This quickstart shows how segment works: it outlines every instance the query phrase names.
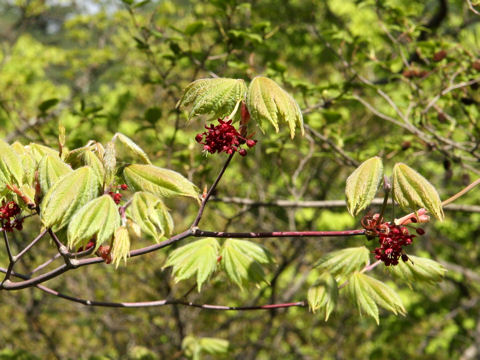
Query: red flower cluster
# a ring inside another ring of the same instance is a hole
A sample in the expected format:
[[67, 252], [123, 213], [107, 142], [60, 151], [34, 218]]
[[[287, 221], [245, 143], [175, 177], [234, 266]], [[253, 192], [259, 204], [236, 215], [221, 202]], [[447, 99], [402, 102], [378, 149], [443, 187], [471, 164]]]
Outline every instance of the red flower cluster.
[[21, 214], [21, 210], [17, 203], [11, 201], [7, 203], [4, 202], [0, 208], [0, 219], [3, 231], [11, 232], [15, 229], [19, 230], [19, 231], [23, 229], [23, 219], [17, 219], [17, 215]]
[[[109, 194], [112, 197], [114, 201], [117, 205], [120, 203], [123, 196], [121, 193], [117, 192], [109, 191], [108, 195]], [[125, 184], [122, 184], [118, 186], [118, 189], [123, 190], [127, 190], [128, 188], [129, 187]]]
[[379, 232], [378, 234], [380, 246], [374, 250], [375, 258], [384, 262], [386, 266], [397, 265], [400, 256], [405, 263], [408, 259], [408, 257], [403, 250], [403, 247], [410, 245], [416, 235], [411, 235], [406, 227], [389, 223], [384, 223], [379, 226]]
[[248, 139], [242, 136], [232, 124], [232, 120], [224, 121], [218, 118], [219, 124], [217, 125], [210, 124], [210, 126], [205, 125], [205, 128], [209, 131], [197, 134], [195, 138], [197, 142], [204, 145], [203, 149], [211, 154], [223, 152], [230, 154], [237, 152], [242, 156], [246, 156], [246, 149], [241, 148], [241, 145], [245, 144], [250, 148], [256, 145], [256, 140]]

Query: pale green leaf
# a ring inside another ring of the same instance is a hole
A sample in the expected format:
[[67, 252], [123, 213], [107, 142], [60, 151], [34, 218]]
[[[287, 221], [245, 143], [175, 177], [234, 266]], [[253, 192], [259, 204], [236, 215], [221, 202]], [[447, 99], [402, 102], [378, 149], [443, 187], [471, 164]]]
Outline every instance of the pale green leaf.
[[68, 226], [68, 244], [69, 248], [74, 249], [77, 247], [86, 245], [95, 235], [97, 248], [103, 243], [111, 239], [115, 231], [120, 225], [120, 215], [117, 207], [111, 196], [106, 194], [94, 199], [82, 206], [73, 216]]
[[123, 172], [125, 180], [130, 188], [136, 190], [149, 192], [164, 197], [185, 196], [194, 198], [198, 200], [198, 188], [192, 183], [180, 174], [172, 170], [161, 168], [151, 165], [132, 164], [126, 167]]
[[89, 167], [82, 167], [64, 176], [55, 183], [49, 190], [45, 196], [41, 204], [41, 218], [42, 222], [45, 227], [51, 227], [55, 232], [67, 225], [74, 213], [81, 207], [93, 199], [98, 196], [100, 184], [94, 171]]
[[416, 284], [420, 286], [427, 284], [434, 285], [443, 280], [444, 275], [447, 271], [443, 265], [431, 259], [408, 255], [409, 259], [407, 262], [401, 262], [396, 266], [386, 267], [390, 272], [397, 277], [412, 285]]
[[384, 283], [360, 272], [355, 272], [349, 279], [347, 286], [347, 291], [355, 303], [357, 308], [362, 315], [364, 313], [374, 318], [378, 325], [379, 321], [378, 305], [396, 314], [400, 314], [404, 315], [406, 311], [398, 294]]
[[172, 266], [173, 267], [172, 272], [176, 282], [177, 282], [187, 279], [196, 275], [197, 288], [199, 292], [202, 285], [216, 269], [219, 245], [217, 240], [214, 238], [206, 238], [204, 239], [198, 240], [174, 250], [168, 257], [164, 268]]
[[118, 158], [125, 162], [139, 163], [152, 164], [148, 157], [144, 150], [139, 146], [132, 140], [126, 136], [120, 133], [116, 133], [111, 141], [115, 144], [116, 155], [117, 153]]
[[347, 200], [347, 206], [348, 210], [352, 216], [356, 216], [359, 212], [367, 207], [374, 198], [383, 175], [383, 166], [381, 158], [377, 157], [374, 157], [367, 160], [354, 170], [354, 171], [347, 179], [345, 192]]
[[115, 177], [116, 169], [116, 151], [114, 142], [110, 142], [106, 144], [105, 152], [103, 160], [105, 171], [105, 186], [107, 187], [113, 183]]
[[326, 272], [320, 276], [312, 287], [308, 291], [307, 299], [310, 308], [312, 312], [317, 312], [315, 311], [320, 310], [321, 314], [327, 322], [331, 313], [334, 309], [336, 305], [338, 297], [338, 286], [336, 280], [330, 273]]
[[247, 95], [247, 107], [253, 120], [257, 122], [263, 133], [265, 130], [265, 121], [270, 122], [278, 133], [279, 129], [279, 121], [287, 122], [292, 139], [295, 134], [295, 130], [297, 126], [301, 129], [302, 136], [304, 132], [302, 112], [294, 99], [290, 95], [271, 79], [259, 76], [253, 79], [249, 87]]
[[224, 354], [228, 352], [229, 347], [229, 343], [227, 340], [216, 338], [206, 337], [204, 337], [199, 339], [199, 344], [202, 350], [203, 351], [209, 354], [215, 355], [216, 354]]
[[139, 226], [142, 231], [151, 236], [158, 242], [163, 237], [169, 237], [172, 233], [174, 225], [173, 220], [167, 208], [161, 199], [157, 196], [153, 194], [145, 192], [136, 192], [133, 197], [131, 205], [127, 208], [127, 215], [133, 222]]
[[73, 171], [70, 166], [66, 164], [57, 156], [53, 156], [50, 154], [48, 154], [43, 157], [38, 166], [38, 177], [41, 189], [43, 194], [46, 194], [49, 189], [63, 176]]
[[245, 283], [250, 282], [258, 283], [263, 281], [268, 282], [265, 277], [265, 273], [261, 264], [270, 264], [274, 261], [271, 255], [264, 247], [250, 241], [233, 239], [227, 239], [224, 243], [221, 252], [222, 258], [221, 263], [229, 279], [240, 287], [242, 288]]
[[36, 163], [39, 163], [44, 156], [48, 154], [49, 155], [59, 157], [59, 152], [56, 150], [46, 146], [34, 143], [30, 143], [29, 145], [25, 147], [27, 151], [31, 154]]
[[83, 152], [83, 161], [84, 165], [87, 165], [91, 167], [95, 172], [98, 177], [100, 182], [103, 183], [105, 175], [105, 170], [102, 162], [99, 158], [93, 151], [89, 150], [85, 150], [85, 152]]
[[11, 184], [22, 185], [24, 174], [21, 159], [10, 145], [4, 141], [0, 139], [0, 179], [3, 179], [4, 184]]
[[200, 79], [193, 82], [186, 87], [180, 100], [177, 104], [177, 107], [186, 107], [192, 104], [192, 108], [189, 114], [189, 119], [199, 114], [205, 114], [212, 113], [214, 118], [223, 118], [230, 115], [233, 116], [232, 112], [238, 107], [239, 102], [245, 98], [246, 90], [246, 86], [244, 81], [240, 79], [216, 78], [210, 79]]
[[432, 184], [421, 175], [413, 169], [402, 163], [398, 163], [394, 166], [393, 173], [393, 193], [395, 201], [405, 210], [418, 210], [418, 208], [424, 208], [441, 221], [444, 219], [444, 214], [441, 201], [437, 191]]
[[126, 226], [122, 226], [117, 228], [114, 234], [114, 238], [111, 251], [112, 262], [115, 266], [117, 268], [122, 260], [126, 263], [129, 255], [130, 247], [130, 241], [129, 232]]
[[322, 257], [314, 266], [319, 268], [320, 270], [329, 272], [337, 278], [337, 280], [342, 279], [354, 272], [362, 269], [369, 262], [369, 251], [366, 247], [363, 246], [359, 247], [353, 247], [331, 252]]

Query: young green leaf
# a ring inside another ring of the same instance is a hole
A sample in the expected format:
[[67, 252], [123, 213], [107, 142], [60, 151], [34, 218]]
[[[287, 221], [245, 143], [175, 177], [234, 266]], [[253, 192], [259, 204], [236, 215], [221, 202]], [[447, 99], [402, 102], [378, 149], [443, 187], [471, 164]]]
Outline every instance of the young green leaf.
[[84, 164], [90, 166], [95, 172], [99, 179], [99, 181], [103, 184], [105, 173], [104, 167], [102, 162], [99, 158], [94, 152], [90, 150], [86, 150], [83, 154], [83, 160]]
[[403, 280], [411, 285], [418, 284], [422, 287], [422, 284], [429, 284], [434, 285], [442, 281], [447, 270], [439, 263], [430, 259], [409, 255], [409, 260], [406, 262], [401, 261], [397, 266], [393, 266], [387, 267], [393, 275]]
[[114, 180], [116, 171], [116, 153], [115, 144], [112, 142], [108, 142], [106, 145], [103, 160], [105, 171], [105, 185], [108, 186], [112, 184]]
[[89, 167], [82, 167], [60, 178], [48, 191], [41, 204], [41, 218], [42, 222], [45, 227], [51, 227], [55, 232], [67, 225], [74, 213], [81, 207], [91, 200], [98, 196], [100, 184], [94, 170]]
[[302, 113], [297, 103], [290, 95], [271, 79], [259, 76], [253, 79], [248, 90], [246, 103], [250, 114], [253, 120], [257, 122], [263, 133], [265, 131], [264, 122], [267, 121], [271, 123], [277, 132], [279, 131], [279, 121], [283, 121], [287, 123], [289, 127], [292, 139], [295, 134], [296, 125], [299, 125], [302, 135], [304, 134], [303, 121]]
[[29, 145], [24, 148], [32, 155], [32, 156], [36, 163], [39, 163], [44, 156], [48, 154], [52, 156], [60, 157], [59, 156], [59, 152], [49, 147], [42, 145], [34, 143], [30, 143]]
[[123, 172], [125, 180], [130, 188], [136, 190], [149, 192], [164, 197], [185, 196], [194, 198], [198, 200], [198, 188], [192, 183], [180, 174], [174, 171], [150, 165], [133, 164], [126, 167]]
[[354, 170], [354, 171], [347, 179], [345, 192], [347, 200], [347, 206], [348, 210], [352, 216], [356, 216], [359, 212], [367, 207], [374, 198], [383, 175], [383, 166], [381, 158], [377, 157], [374, 157], [367, 160]]
[[218, 78], [200, 79], [193, 82], [186, 87], [180, 100], [177, 104], [177, 107], [186, 107], [191, 104], [193, 105], [188, 117], [189, 121], [193, 117], [199, 114], [205, 114], [212, 113], [214, 118], [223, 118], [230, 115], [233, 117], [233, 112], [238, 106], [239, 102], [245, 98], [246, 90], [246, 86], [244, 81], [240, 79]]
[[406, 311], [398, 294], [384, 283], [362, 273], [356, 272], [349, 279], [347, 286], [347, 291], [355, 303], [357, 308], [360, 312], [360, 314], [364, 313], [374, 318], [379, 325], [379, 318], [378, 305], [396, 314], [400, 314], [404, 315]]
[[308, 291], [307, 299], [312, 312], [316, 312], [317, 310], [321, 310], [321, 313], [325, 320], [327, 321], [337, 302], [338, 296], [338, 286], [336, 280], [330, 273], [326, 272], [320, 276], [312, 287]]
[[393, 195], [396, 202], [405, 210], [416, 210], [419, 208], [424, 208], [441, 221], [444, 219], [444, 214], [441, 201], [437, 191], [423, 176], [408, 166], [402, 163], [398, 163], [394, 166], [393, 173]]
[[22, 165], [20, 158], [10, 145], [4, 141], [0, 139], [0, 182], [3, 182], [5, 184], [11, 184], [13, 183], [20, 186], [22, 184], [24, 173]]
[[338, 279], [344, 278], [354, 272], [362, 269], [369, 261], [369, 250], [363, 246], [361, 247], [353, 247], [331, 252], [322, 257], [314, 266], [319, 268], [321, 270], [329, 272]]
[[226, 272], [228, 278], [242, 288], [245, 283], [250, 282], [259, 283], [262, 281], [268, 282], [265, 277], [265, 273], [261, 264], [269, 264], [273, 263], [273, 259], [270, 253], [263, 247], [250, 241], [231, 239], [227, 239], [224, 243], [221, 252], [222, 259], [221, 263]]
[[53, 156], [48, 154], [43, 157], [38, 166], [38, 177], [41, 189], [43, 194], [46, 194], [49, 189], [63, 176], [73, 171], [70, 167], [61, 160], [58, 156]]
[[86, 245], [95, 235], [96, 239], [96, 249], [103, 243], [109, 240], [120, 225], [120, 216], [116, 205], [110, 195], [103, 195], [83, 205], [73, 216], [68, 226], [68, 247], [72, 249]]
[[199, 339], [199, 343], [201, 350], [209, 354], [215, 355], [216, 354], [224, 354], [228, 352], [229, 347], [229, 343], [227, 340], [216, 338], [206, 337], [204, 337]]
[[131, 205], [127, 208], [127, 216], [137, 224], [143, 232], [153, 237], [158, 243], [163, 236], [167, 237], [171, 235], [174, 226], [172, 218], [167, 208], [161, 199], [157, 196], [153, 194], [145, 192], [136, 192], [133, 197]]
[[135, 142], [126, 136], [120, 133], [117, 133], [113, 136], [112, 141], [115, 145], [115, 149], [119, 159], [125, 162], [129, 162], [151, 164], [151, 162], [148, 157], [144, 150], [139, 147]]
[[219, 245], [217, 240], [214, 238], [206, 238], [204, 239], [198, 240], [174, 250], [168, 257], [166, 263], [163, 268], [172, 266], [173, 268], [172, 273], [176, 282], [184, 280], [196, 275], [197, 288], [200, 293], [202, 285], [216, 269]]
[[122, 226], [116, 229], [114, 234], [114, 238], [111, 252], [112, 262], [117, 269], [123, 259], [126, 264], [130, 249], [130, 239], [128, 230], [126, 226]]

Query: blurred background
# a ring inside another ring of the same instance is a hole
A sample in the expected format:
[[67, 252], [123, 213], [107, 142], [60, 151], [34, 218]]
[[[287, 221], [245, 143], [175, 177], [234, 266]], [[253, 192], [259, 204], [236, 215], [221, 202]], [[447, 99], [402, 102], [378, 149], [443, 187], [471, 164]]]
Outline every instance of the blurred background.
[[[383, 158], [388, 175], [395, 162], [405, 162], [429, 179], [444, 200], [480, 176], [479, 84], [480, 80], [480, 9], [474, 1], [448, 0], [288, 0], [136, 1], [0, 0], [0, 137], [11, 143], [57, 145], [59, 125], [66, 127], [67, 145], [72, 150], [92, 139], [106, 144], [117, 131], [131, 137], [148, 153], [155, 164], [181, 172], [201, 188], [210, 184], [223, 164], [224, 156], [206, 156], [193, 138], [210, 119], [201, 116], [187, 123], [185, 114], [175, 108], [184, 87], [193, 80], [212, 76], [250, 79], [261, 74], [274, 79], [293, 95], [304, 112], [306, 134], [290, 140], [287, 131], [262, 133], [252, 127], [259, 144], [244, 158], [234, 160], [207, 211], [201, 228], [232, 231], [313, 230], [339, 230], [360, 228], [359, 218], [352, 218], [343, 206], [334, 207], [306, 201], [344, 200], [345, 179], [359, 163], [377, 154]], [[202, 358], [257, 359], [479, 359], [480, 355], [480, 268], [479, 263], [480, 191], [475, 189], [446, 209], [446, 221], [427, 224], [425, 237], [418, 237], [408, 253], [435, 259], [449, 270], [439, 287], [407, 286], [379, 266], [373, 273], [398, 291], [409, 313], [404, 317], [382, 312], [379, 326], [370, 318], [360, 317], [351, 302], [343, 296], [328, 322], [304, 308], [258, 312], [217, 312], [175, 306], [145, 309], [89, 308], [46, 295], [35, 288], [0, 294], [0, 359], [182, 359], [191, 356], [185, 345], [207, 336], [229, 341], [229, 353], [220, 356], [203, 351]], [[268, 274], [271, 284], [239, 290], [219, 276], [188, 299], [196, 302], [232, 305], [246, 305], [304, 300], [309, 286], [316, 280], [311, 266], [326, 252], [351, 246], [374, 246], [363, 238], [335, 239], [286, 238], [258, 240], [272, 251], [277, 262]], [[109, 301], [146, 301], [184, 294], [194, 283], [173, 284], [169, 270], [162, 270], [167, 250], [131, 260], [119, 269], [104, 265], [79, 269], [47, 283], [53, 288], [85, 298]], [[195, 205], [181, 201], [170, 204], [178, 233], [186, 228], [195, 215]], [[18, 265], [27, 273], [33, 264], [53, 255], [51, 247], [42, 243], [34, 254]], [[18, 247], [30, 240], [28, 231], [13, 238]], [[5, 252], [0, 252], [0, 266], [8, 264]], [[32, 237], [39, 225], [30, 223]], [[291, 205], [277, 204], [276, 200], [289, 200]]]

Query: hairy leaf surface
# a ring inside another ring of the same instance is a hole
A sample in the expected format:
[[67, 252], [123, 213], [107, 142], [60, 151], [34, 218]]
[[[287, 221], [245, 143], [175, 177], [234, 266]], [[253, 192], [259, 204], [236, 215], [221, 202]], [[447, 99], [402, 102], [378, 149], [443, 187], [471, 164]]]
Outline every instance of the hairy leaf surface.
[[337, 279], [345, 277], [356, 271], [360, 270], [369, 262], [369, 251], [366, 247], [363, 246], [359, 247], [353, 247], [331, 252], [322, 257], [314, 266], [319, 268], [321, 270], [326, 271], [337, 277]]
[[63, 176], [69, 173], [73, 172], [73, 170], [57, 156], [53, 156], [48, 154], [43, 157], [38, 166], [38, 177], [41, 189], [43, 194], [46, 194], [51, 187]]
[[0, 187], [3, 181], [3, 186], [7, 184], [13, 184], [22, 185], [24, 173], [21, 160], [17, 154], [8, 143], [0, 139]]
[[429, 284], [434, 285], [442, 281], [446, 271], [445, 267], [439, 263], [431, 259], [409, 255], [409, 261], [405, 262], [401, 261], [397, 266], [392, 266], [388, 267], [390, 272], [397, 277], [412, 285], [418, 284], [420, 287], [423, 284]]
[[310, 308], [312, 312], [320, 311], [326, 322], [334, 309], [337, 302], [338, 296], [338, 286], [336, 280], [330, 273], [326, 272], [320, 276], [312, 287], [308, 291], [307, 299]]
[[152, 164], [144, 150], [128, 137], [120, 133], [116, 133], [113, 137], [112, 141], [115, 145], [115, 149], [119, 159], [125, 162], [143, 163], [148, 164]]

